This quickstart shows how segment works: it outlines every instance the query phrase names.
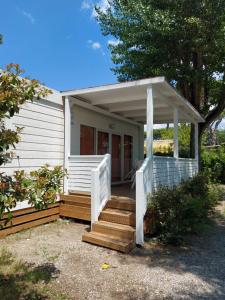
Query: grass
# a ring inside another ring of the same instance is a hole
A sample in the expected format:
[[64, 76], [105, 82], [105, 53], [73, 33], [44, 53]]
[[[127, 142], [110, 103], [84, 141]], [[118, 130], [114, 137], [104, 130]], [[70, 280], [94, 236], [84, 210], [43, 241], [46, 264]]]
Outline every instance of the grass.
[[68, 298], [62, 293], [57, 291], [53, 288], [51, 284], [54, 280], [58, 276], [59, 272], [53, 263], [47, 263], [37, 266], [33, 264], [29, 264], [20, 260], [17, 260], [15, 256], [6, 248], [2, 247], [0, 251], [0, 299], [3, 300], [48, 300], [65, 300]]

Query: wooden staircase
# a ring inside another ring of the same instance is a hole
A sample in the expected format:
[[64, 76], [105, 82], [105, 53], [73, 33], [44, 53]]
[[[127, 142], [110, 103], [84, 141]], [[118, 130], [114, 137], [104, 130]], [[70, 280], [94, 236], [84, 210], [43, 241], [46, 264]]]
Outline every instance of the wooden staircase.
[[92, 226], [91, 232], [87, 232], [83, 234], [82, 239], [83, 241], [115, 250], [122, 252], [127, 253], [132, 250], [135, 246], [135, 201], [132, 199], [124, 197], [120, 197], [114, 196], [108, 201], [106, 206], [101, 213], [99, 217], [99, 221], [95, 222]]

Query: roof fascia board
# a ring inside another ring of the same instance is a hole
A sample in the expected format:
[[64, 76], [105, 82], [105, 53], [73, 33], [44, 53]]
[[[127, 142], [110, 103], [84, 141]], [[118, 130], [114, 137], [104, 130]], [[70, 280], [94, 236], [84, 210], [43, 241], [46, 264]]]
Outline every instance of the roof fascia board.
[[62, 96], [73, 96], [85, 94], [89, 93], [102, 92], [112, 90], [120, 89], [124, 88], [128, 88], [137, 86], [141, 86], [155, 84], [165, 82], [165, 77], [154, 77], [156, 78], [151, 78], [133, 81], [121, 83], [119, 83], [94, 87], [80, 89], [76, 89], [68, 91], [61, 92]]

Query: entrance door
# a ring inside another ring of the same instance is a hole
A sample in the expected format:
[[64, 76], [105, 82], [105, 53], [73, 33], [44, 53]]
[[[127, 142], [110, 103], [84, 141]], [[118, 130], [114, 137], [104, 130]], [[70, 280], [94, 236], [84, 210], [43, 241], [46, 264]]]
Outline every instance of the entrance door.
[[109, 153], [109, 134], [105, 132], [98, 131], [98, 137], [97, 154], [99, 155], [103, 155]]
[[80, 155], [94, 155], [95, 153], [95, 129], [92, 127], [81, 125], [80, 128]]
[[114, 134], [112, 134], [112, 149], [111, 153], [112, 159], [112, 181], [121, 181], [121, 136]]
[[131, 178], [131, 174], [129, 174], [132, 168], [132, 136], [126, 135], [124, 135], [124, 180], [132, 179]]

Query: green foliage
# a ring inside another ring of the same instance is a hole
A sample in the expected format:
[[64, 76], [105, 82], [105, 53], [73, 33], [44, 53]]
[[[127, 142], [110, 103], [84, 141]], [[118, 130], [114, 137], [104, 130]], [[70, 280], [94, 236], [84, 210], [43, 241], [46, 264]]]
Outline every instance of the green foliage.
[[[185, 158], [189, 158], [190, 156], [190, 126], [185, 124], [180, 124], [182, 125], [179, 125], [178, 133], [179, 147], [179, 156]], [[161, 140], [169, 139], [173, 140], [174, 133], [174, 129], [172, 128], [163, 128], [159, 129], [154, 129], [153, 135], [154, 133], [154, 139], [163, 139]], [[168, 154], [168, 155], [172, 155], [172, 149], [169, 149]], [[157, 155], [159, 154], [158, 152]]]
[[165, 187], [160, 187], [149, 199], [149, 209], [154, 216], [154, 221], [152, 225], [155, 229], [155, 232], [161, 241], [166, 243], [177, 244], [181, 243], [184, 239], [185, 235], [189, 233], [196, 233], [206, 222], [208, 217], [220, 199], [222, 201], [222, 191], [216, 187], [210, 186], [208, 177], [202, 174], [199, 174], [188, 180], [173, 188]]
[[8, 161], [10, 156], [7, 152], [11, 146], [12, 147], [15, 148], [15, 144], [19, 143], [19, 133], [21, 132], [22, 128], [9, 129], [5, 124], [6, 120], [12, 118], [17, 112], [18, 114], [22, 105], [28, 100], [33, 101], [34, 97], [38, 98], [45, 96], [51, 92], [47, 89], [41, 86], [37, 80], [29, 80], [29, 79], [20, 77], [23, 73], [18, 64], [9, 64], [6, 68], [6, 70], [0, 70], [0, 165]]
[[216, 134], [217, 138], [217, 144], [219, 145], [224, 144], [225, 146], [225, 130], [217, 130]]
[[178, 88], [184, 97], [206, 118], [206, 122], [199, 126], [201, 134], [221, 113], [225, 108], [225, 80], [224, 75], [225, 53], [225, 0], [216, 1], [198, 0], [167, 1], [163, 0], [110, 0], [109, 9], [102, 11], [100, 7], [97, 8], [98, 20], [103, 34], [112, 36], [119, 42], [109, 45], [113, 62], [115, 66], [114, 71], [120, 81], [124, 81], [159, 76], [165, 76], [170, 83]]
[[66, 176], [66, 172], [63, 170], [61, 166], [56, 166], [52, 169], [51, 169], [46, 165], [35, 171], [30, 173], [31, 178], [32, 176], [33, 181], [33, 185], [31, 185], [29, 196], [29, 202], [33, 204], [35, 208], [40, 209], [47, 208], [48, 205], [55, 202], [57, 200], [57, 196], [60, 192], [61, 190], [61, 186], [63, 178]]
[[203, 149], [202, 153], [201, 158], [202, 169], [209, 174], [210, 178], [211, 181], [215, 183], [221, 183], [225, 184], [225, 145], [215, 149], [206, 149], [208, 148]]
[[42, 209], [47, 208], [49, 204], [54, 203], [57, 199], [58, 196], [61, 191], [61, 184], [66, 172], [61, 166], [56, 166], [51, 169], [46, 165], [42, 167], [36, 171], [30, 172], [29, 175], [24, 172], [24, 170], [14, 172], [13, 176], [9, 176], [2, 173], [0, 175], [0, 219], [2, 219], [3, 214], [7, 212], [6, 224], [12, 217], [12, 209], [16, 207], [17, 203], [26, 200], [33, 206], [37, 209]]

